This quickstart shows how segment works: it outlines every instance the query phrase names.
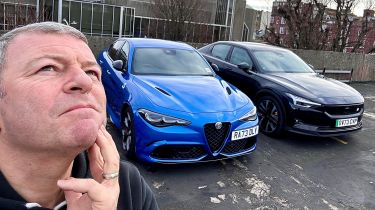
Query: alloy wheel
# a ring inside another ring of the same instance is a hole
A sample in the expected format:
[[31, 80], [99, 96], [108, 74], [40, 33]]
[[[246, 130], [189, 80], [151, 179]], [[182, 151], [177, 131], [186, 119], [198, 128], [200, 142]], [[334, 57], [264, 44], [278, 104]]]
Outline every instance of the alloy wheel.
[[132, 140], [133, 140], [132, 137], [132, 119], [129, 112], [126, 112], [126, 113], [123, 120], [123, 125], [122, 134], [123, 138], [122, 142], [122, 146], [125, 152], [129, 151], [131, 146]]
[[262, 131], [266, 132], [267, 133], [271, 133], [275, 132], [279, 125], [280, 120], [280, 116], [278, 108], [274, 103], [274, 102], [268, 99], [265, 99], [260, 101], [257, 108], [258, 108], [259, 118], [259, 125]]

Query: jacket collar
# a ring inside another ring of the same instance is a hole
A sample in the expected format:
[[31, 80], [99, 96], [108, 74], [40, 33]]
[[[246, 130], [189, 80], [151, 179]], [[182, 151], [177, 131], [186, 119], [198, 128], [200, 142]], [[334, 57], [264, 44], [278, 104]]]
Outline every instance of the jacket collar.
[[[0, 170], [0, 206], [6, 203], [9, 204], [14, 201], [14, 205], [20, 204], [24, 205], [26, 202], [12, 187], [8, 182]], [[90, 177], [90, 173], [88, 169], [88, 160], [87, 153], [85, 152], [81, 152], [75, 159], [73, 165], [72, 172], [72, 176], [76, 178], [81, 178]]]

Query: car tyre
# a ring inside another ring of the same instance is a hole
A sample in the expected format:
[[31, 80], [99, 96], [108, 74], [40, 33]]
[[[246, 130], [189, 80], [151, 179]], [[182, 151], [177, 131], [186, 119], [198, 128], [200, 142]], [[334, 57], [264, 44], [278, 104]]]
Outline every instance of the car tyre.
[[134, 119], [131, 107], [126, 107], [123, 113], [124, 113], [123, 117], [122, 118], [122, 146], [124, 154], [128, 159], [135, 159], [135, 138]]
[[277, 98], [276, 98], [272, 96], [261, 96], [257, 101], [257, 107], [259, 119], [259, 127], [261, 131], [265, 134], [269, 136], [276, 137], [281, 137], [284, 132], [286, 119], [285, 121], [285, 113], [284, 108]]

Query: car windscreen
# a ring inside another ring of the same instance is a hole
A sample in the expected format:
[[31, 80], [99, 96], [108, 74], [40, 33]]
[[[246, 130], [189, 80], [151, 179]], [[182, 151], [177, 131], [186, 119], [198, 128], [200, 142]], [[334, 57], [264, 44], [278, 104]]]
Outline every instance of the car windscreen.
[[312, 73], [314, 72], [303, 60], [293, 53], [289, 51], [285, 50], [254, 50], [253, 54], [259, 65], [262, 71], [266, 73], [281, 73], [279, 72], [288, 73]]
[[169, 75], [203, 75], [212, 76], [213, 73], [210, 67], [205, 61], [198, 53], [193, 50], [174, 49], [160, 48], [136, 48], [134, 54], [132, 69], [133, 74], [140, 74]]

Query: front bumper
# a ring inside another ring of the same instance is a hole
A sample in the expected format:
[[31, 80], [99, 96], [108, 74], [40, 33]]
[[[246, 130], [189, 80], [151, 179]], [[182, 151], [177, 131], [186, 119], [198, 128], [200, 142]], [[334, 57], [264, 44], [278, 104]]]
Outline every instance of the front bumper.
[[[201, 162], [229, 158], [247, 154], [256, 149], [257, 135], [239, 140], [231, 141], [231, 134], [233, 130], [239, 130], [252, 127], [257, 126], [259, 120], [244, 122], [237, 120], [238, 118], [229, 113], [221, 114], [221, 119], [217, 119], [217, 114], [204, 113], [201, 117], [200, 115], [194, 116], [195, 120], [192, 120], [192, 124], [188, 126], [173, 126], [160, 128], [152, 126], [140, 117], [136, 117], [136, 154], [139, 159], [146, 162], [157, 163], [178, 163]], [[214, 124], [216, 122], [221, 122], [226, 125], [227, 131], [223, 134], [217, 133], [218, 137], [217, 142], [208, 142], [207, 130], [205, 126]]]
[[311, 125], [299, 123], [300, 124], [296, 124], [292, 127], [288, 127], [287, 130], [291, 132], [306, 135], [323, 137], [327, 137], [343, 135], [350, 133], [352, 133], [358, 131], [362, 128], [362, 121], [359, 121], [357, 125], [348, 127], [338, 128], [322, 127]]
[[[305, 135], [324, 137], [336, 136], [343, 135], [357, 131], [359, 131], [362, 127], [362, 117], [364, 110], [363, 104], [335, 105], [325, 105], [320, 107], [304, 108], [299, 108], [289, 104], [290, 106], [288, 112], [287, 126], [286, 129], [288, 131]], [[358, 120], [357, 124], [355, 125], [343, 127], [336, 127], [336, 120], [341, 119], [348, 119], [350, 118], [357, 118]]]

